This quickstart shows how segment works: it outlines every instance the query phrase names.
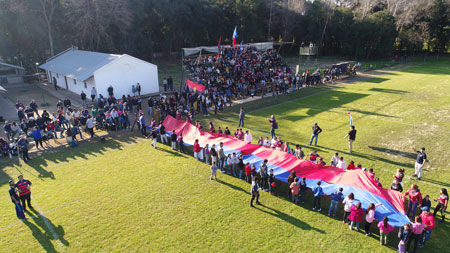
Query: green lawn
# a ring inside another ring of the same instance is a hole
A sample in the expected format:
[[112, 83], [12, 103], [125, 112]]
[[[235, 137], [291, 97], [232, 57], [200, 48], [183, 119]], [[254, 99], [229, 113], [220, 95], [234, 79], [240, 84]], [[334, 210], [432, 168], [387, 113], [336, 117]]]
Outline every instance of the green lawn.
[[[242, 181], [219, 173], [219, 181], [209, 181], [209, 166], [196, 161], [191, 157], [171, 151], [170, 147], [160, 145], [157, 151], [153, 149], [148, 140], [132, 136], [125, 136], [101, 142], [82, 144], [75, 149], [65, 148], [32, 157], [33, 161], [21, 167], [14, 165], [5, 159], [1, 159], [0, 189], [4, 194], [0, 201], [0, 250], [11, 252], [17, 250], [28, 252], [53, 251], [85, 252], [210, 251], [239, 251], [364, 252], [395, 252], [398, 242], [395, 233], [390, 234], [388, 247], [379, 246], [377, 229], [373, 226], [374, 236], [368, 237], [347, 228], [341, 220], [328, 217], [325, 211], [313, 213], [311, 196], [301, 207], [285, 199], [287, 191], [284, 186], [277, 189], [277, 197], [262, 192], [261, 201], [264, 205], [251, 210], [248, 205], [250, 186]], [[256, 137], [270, 134], [266, 118], [272, 114], [277, 115], [279, 122], [278, 132], [284, 140], [304, 145], [309, 141], [311, 124], [318, 122], [324, 130], [319, 139], [319, 154], [329, 159], [334, 151], [339, 151], [347, 161], [353, 160], [365, 167], [373, 167], [385, 187], [390, 185], [395, 169], [405, 166], [408, 175], [412, 173], [414, 157], [411, 147], [426, 146], [429, 159], [423, 180], [419, 184], [422, 192], [437, 198], [440, 186], [449, 188], [450, 126], [450, 61], [435, 61], [427, 64], [396, 71], [383, 70], [383, 74], [375, 78], [350, 84], [309, 88], [279, 98], [270, 98], [245, 105], [247, 112], [246, 125]], [[28, 214], [31, 218], [25, 223], [18, 221], [7, 193], [9, 177], [16, 179], [20, 173], [33, 182], [33, 203], [37, 210]], [[437, 224], [426, 247], [422, 252], [446, 252], [450, 244], [446, 240], [450, 235], [449, 222]], [[343, 138], [348, 130], [348, 114], [350, 110], [358, 132], [354, 155], [348, 155], [346, 142]], [[236, 127], [238, 107], [211, 118], [216, 126]], [[405, 187], [411, 184], [412, 180], [405, 178]], [[211, 119], [201, 119], [205, 124]], [[338, 216], [342, 216], [342, 206]]]

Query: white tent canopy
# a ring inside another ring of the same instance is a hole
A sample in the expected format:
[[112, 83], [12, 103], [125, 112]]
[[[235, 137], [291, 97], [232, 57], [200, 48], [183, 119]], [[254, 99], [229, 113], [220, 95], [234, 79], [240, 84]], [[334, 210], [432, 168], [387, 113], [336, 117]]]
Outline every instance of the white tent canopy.
[[[201, 47], [189, 48], [183, 48], [184, 57], [185, 56], [189, 56], [197, 54], [201, 52], [201, 51], [205, 51], [211, 53], [217, 53], [218, 51], [218, 47], [216, 46], [199, 46]], [[251, 43], [245, 44], [242, 46], [247, 47], [256, 47], [258, 51], [259, 50], [263, 51], [264, 50], [273, 49], [274, 42], [263, 42], [261, 43]], [[231, 47], [229, 46], [223, 46], [226, 47]]]

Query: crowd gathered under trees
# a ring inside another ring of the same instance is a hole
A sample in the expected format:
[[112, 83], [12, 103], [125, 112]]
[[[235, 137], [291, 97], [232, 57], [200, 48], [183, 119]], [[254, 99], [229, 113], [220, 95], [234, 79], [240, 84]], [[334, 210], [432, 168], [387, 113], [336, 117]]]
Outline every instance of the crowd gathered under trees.
[[306, 43], [312, 41], [319, 46], [319, 55], [331, 55], [358, 59], [420, 53], [424, 52], [443, 53], [448, 51], [450, 36], [448, 29], [450, 21], [450, 10], [448, 1], [440, 0], [415, 0], [407, 1], [385, 0], [362, 0], [350, 1], [318, 0], [314, 1], [302, 0], [255, 0], [245, 1], [225, 0], [221, 1], [205, 0], [172, 0], [169, 7], [166, 0], [141, 1], [127, 0], [106, 1], [50, 0], [0, 0], [0, 57], [6, 62], [16, 64], [23, 63], [24, 67], [30, 71], [34, 71], [36, 62], [43, 62], [51, 56], [73, 45], [84, 50], [112, 53], [125, 53], [150, 61], [161, 55], [169, 55], [185, 47], [216, 45], [219, 37], [223, 38], [222, 44], [231, 44], [231, 34], [233, 27], [238, 26], [239, 41], [250, 42], [277, 41], [294, 42], [293, 46], [284, 47], [283, 51], [297, 52], [302, 42]]

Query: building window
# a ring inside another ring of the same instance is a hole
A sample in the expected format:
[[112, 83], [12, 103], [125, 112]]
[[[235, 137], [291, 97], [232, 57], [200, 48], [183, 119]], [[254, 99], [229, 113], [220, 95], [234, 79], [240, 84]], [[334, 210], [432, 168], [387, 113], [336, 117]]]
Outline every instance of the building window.
[[76, 79], [73, 79], [74, 83], [75, 85], [76, 83]]
[[84, 83], [84, 88], [87, 89], [87, 84], [85, 80]]

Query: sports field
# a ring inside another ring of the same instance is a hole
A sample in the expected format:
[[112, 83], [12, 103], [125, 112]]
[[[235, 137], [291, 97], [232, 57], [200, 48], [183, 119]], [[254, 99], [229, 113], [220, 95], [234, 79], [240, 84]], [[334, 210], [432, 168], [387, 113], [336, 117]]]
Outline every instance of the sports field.
[[[33, 161], [20, 167], [12, 165], [7, 159], [0, 160], [0, 191], [4, 193], [0, 201], [0, 249], [4, 252], [20, 251], [27, 252], [53, 251], [84, 252], [212, 251], [217, 252], [286, 251], [307, 252], [392, 252], [397, 250], [398, 239], [393, 231], [389, 236], [390, 242], [387, 247], [379, 244], [378, 228], [372, 226], [373, 235], [369, 237], [348, 228], [341, 221], [342, 205], [336, 219], [328, 217], [326, 211], [312, 212], [312, 198], [310, 194], [306, 204], [296, 205], [286, 199], [287, 187], [277, 187], [277, 196], [261, 193], [262, 206], [249, 208], [250, 186], [238, 179], [219, 173], [217, 182], [209, 180], [209, 167], [190, 156], [172, 151], [169, 146], [160, 145], [155, 151], [148, 140], [132, 136], [123, 136], [101, 142], [87, 143], [73, 149], [67, 148], [32, 156]], [[317, 150], [328, 162], [334, 152], [342, 154], [347, 162], [353, 160], [367, 168], [373, 167], [384, 187], [389, 187], [397, 168], [406, 168], [408, 177], [412, 173], [415, 156], [411, 148], [426, 147], [428, 160], [422, 181], [417, 181], [422, 193], [437, 199], [441, 187], [450, 188], [449, 158], [450, 152], [450, 60], [440, 60], [379, 70], [374, 77], [350, 83], [309, 88], [276, 98], [269, 98], [243, 105], [247, 112], [245, 127], [252, 131], [255, 143], [258, 136], [269, 136], [268, 116], [276, 114], [279, 124], [277, 134], [290, 143], [305, 145], [305, 151], [312, 151], [307, 145], [310, 137], [312, 124], [317, 122], [323, 129]], [[22, 222], [17, 219], [7, 192], [9, 178], [16, 178], [20, 173], [33, 182], [32, 197], [35, 211], [27, 213], [28, 221]], [[430, 240], [421, 252], [447, 252], [449, 248], [450, 225], [448, 221], [444, 224], [436, 222]], [[219, 115], [201, 119], [205, 127], [210, 119], [217, 126], [236, 128], [238, 107]], [[344, 137], [349, 128], [348, 111], [352, 114], [354, 124], [358, 132], [352, 155], [347, 153], [347, 143]], [[416, 181], [405, 177], [404, 188]], [[327, 197], [321, 207], [328, 207], [329, 202]]]

